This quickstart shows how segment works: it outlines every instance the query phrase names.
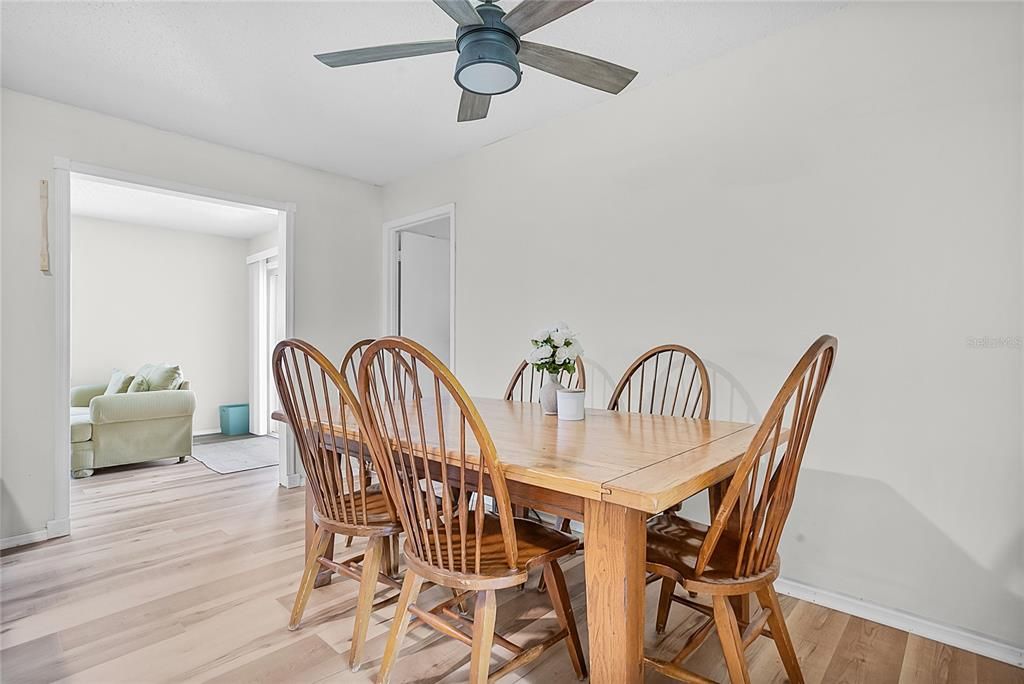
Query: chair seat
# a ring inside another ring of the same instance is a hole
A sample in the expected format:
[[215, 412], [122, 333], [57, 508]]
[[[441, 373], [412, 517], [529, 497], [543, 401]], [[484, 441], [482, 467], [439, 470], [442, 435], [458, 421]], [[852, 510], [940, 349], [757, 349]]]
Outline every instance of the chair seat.
[[[729, 584], [755, 582], [778, 573], [779, 559], [777, 555], [767, 570], [756, 575], [744, 576], [738, 581], [734, 576], [739, 545], [735, 536], [723, 534], [705, 571], [699, 576], [695, 570], [700, 549], [709, 530], [709, 526], [671, 514], [661, 514], [649, 520], [647, 526], [646, 563], [651, 565], [669, 569], [677, 575], [676, 579], [681, 582], [696, 582], [710, 584]], [[658, 574], [665, 574], [654, 568], [648, 568]]]
[[355, 512], [339, 496], [338, 508], [348, 510], [348, 521], [343, 520], [339, 515], [338, 520], [322, 514], [318, 516], [322, 522], [339, 526], [353, 525], [360, 526], [378, 526], [399, 525], [392, 520], [385, 495], [379, 485], [372, 485], [366, 489], [365, 500], [365, 516], [363, 515], [362, 502], [362, 496], [357, 492], [354, 497], [357, 505]]
[[[517, 571], [529, 571], [550, 561], [574, 553], [579, 545], [579, 539], [531, 520], [514, 517], [518, 554]], [[484, 518], [484, 532], [482, 536], [479, 573], [476, 572], [474, 538], [471, 534], [467, 540], [466, 573], [493, 576], [507, 575], [510, 570], [506, 561], [504, 539], [499, 518], [488, 513]], [[449, 569], [462, 572], [461, 532], [455, 528], [452, 537], [452, 556], [455, 566]], [[441, 534], [439, 539], [442, 562], [448, 566], [448, 554], [445, 534]], [[430, 533], [431, 553], [436, 557], [437, 547], [433, 545], [436, 534]], [[467, 528], [471, 531], [475, 529], [475, 520], [470, 512]]]

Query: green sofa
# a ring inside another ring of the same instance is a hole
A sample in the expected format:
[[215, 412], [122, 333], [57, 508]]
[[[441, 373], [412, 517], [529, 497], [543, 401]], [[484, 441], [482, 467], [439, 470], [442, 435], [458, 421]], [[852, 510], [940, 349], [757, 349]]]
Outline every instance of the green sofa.
[[110, 394], [105, 394], [106, 384], [79, 386], [72, 389], [70, 395], [71, 451], [71, 475], [76, 478], [90, 477], [97, 468], [175, 457], [182, 461], [192, 454], [193, 422], [196, 400], [188, 381], [182, 381], [178, 389]]

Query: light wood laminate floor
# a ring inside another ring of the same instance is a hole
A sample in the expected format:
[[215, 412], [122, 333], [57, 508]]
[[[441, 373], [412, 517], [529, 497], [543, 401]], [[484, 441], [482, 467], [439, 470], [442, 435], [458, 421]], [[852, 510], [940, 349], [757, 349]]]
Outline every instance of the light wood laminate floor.
[[[303, 492], [278, 488], [276, 470], [268, 468], [223, 476], [191, 461], [185, 464], [165, 462], [108, 471], [72, 483], [73, 537], [4, 553], [0, 570], [2, 621], [0, 677], [6, 684], [63, 680], [87, 682], [373, 682], [394, 607], [375, 612], [368, 635], [367, 662], [359, 673], [350, 673], [346, 662], [357, 584], [335, 578], [334, 584], [314, 592], [301, 630], [289, 633], [285, 625], [302, 565]], [[783, 603], [807, 682], [1024, 684], [1024, 671], [855, 617], [784, 597]], [[408, 633], [394, 682], [455, 682], [467, 679], [469, 648], [422, 627]], [[527, 591], [506, 590], [499, 595], [498, 629], [520, 643], [558, 628], [547, 597], [534, 591], [535, 578]], [[653, 627], [658, 588], [648, 587], [647, 649], [674, 655], [695, 616], [675, 605], [666, 635], [656, 636]], [[542, 683], [575, 681], [566, 651], [556, 647], [535, 663], [503, 680]], [[787, 681], [772, 643], [762, 638], [747, 651], [753, 682]], [[720, 681], [727, 679], [717, 640], [713, 637], [688, 661], [691, 668]], [[563, 563], [581, 629], [585, 629], [586, 608], [582, 554]], [[653, 672], [647, 682], [668, 682]]]

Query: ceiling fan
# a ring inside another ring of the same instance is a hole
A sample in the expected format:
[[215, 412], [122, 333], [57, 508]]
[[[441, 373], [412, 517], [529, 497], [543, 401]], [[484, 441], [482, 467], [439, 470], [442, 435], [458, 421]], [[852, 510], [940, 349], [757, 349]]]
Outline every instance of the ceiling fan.
[[554, 75], [613, 94], [619, 93], [638, 75], [636, 71], [589, 56], [547, 45], [520, 40], [522, 36], [589, 3], [593, 0], [523, 0], [507, 14], [492, 0], [487, 0], [475, 6], [470, 0], [432, 0], [458, 24], [455, 40], [433, 40], [354, 49], [314, 55], [318, 60], [332, 68], [454, 51], [459, 53], [453, 78], [463, 90], [458, 113], [459, 122], [486, 118], [492, 96], [508, 92], [517, 87], [522, 79], [520, 62]]

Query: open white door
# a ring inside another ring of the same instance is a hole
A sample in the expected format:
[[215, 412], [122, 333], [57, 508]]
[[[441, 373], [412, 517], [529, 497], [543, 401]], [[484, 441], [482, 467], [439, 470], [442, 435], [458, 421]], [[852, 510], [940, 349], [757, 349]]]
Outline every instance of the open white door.
[[444, 364], [449, 365], [450, 333], [449, 288], [450, 246], [448, 237], [422, 234], [410, 230], [399, 233], [398, 270], [399, 294], [398, 323], [398, 333], [421, 343], [434, 353]]

